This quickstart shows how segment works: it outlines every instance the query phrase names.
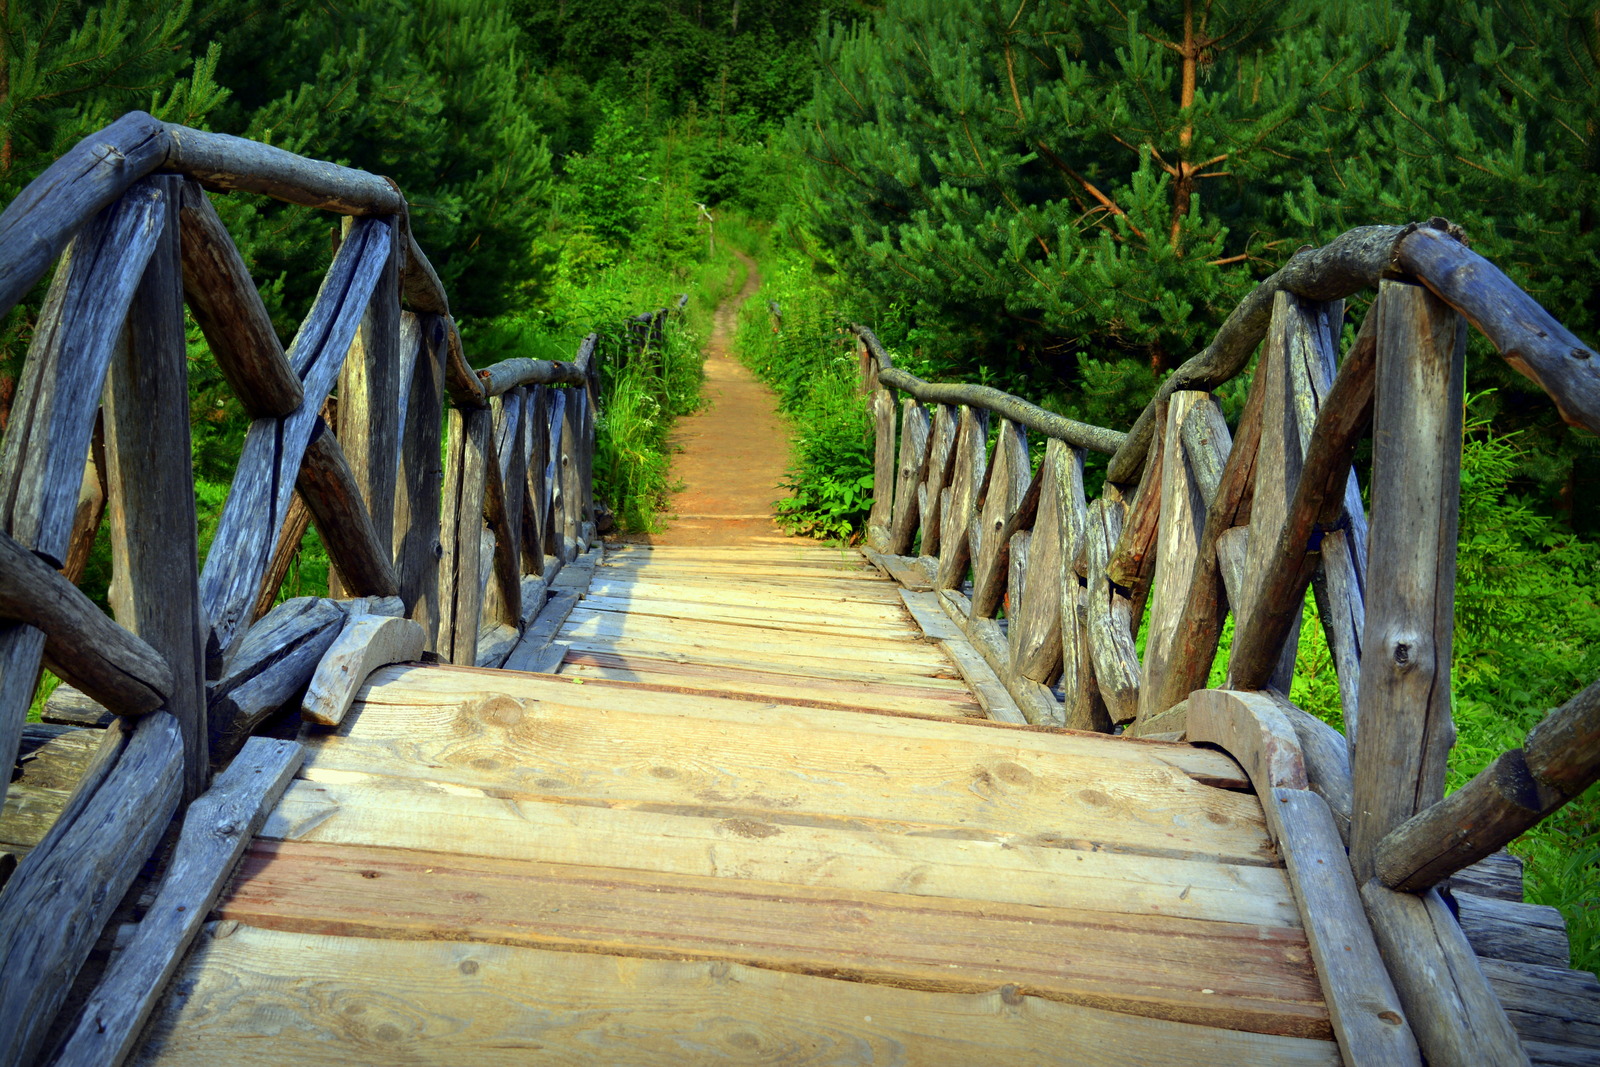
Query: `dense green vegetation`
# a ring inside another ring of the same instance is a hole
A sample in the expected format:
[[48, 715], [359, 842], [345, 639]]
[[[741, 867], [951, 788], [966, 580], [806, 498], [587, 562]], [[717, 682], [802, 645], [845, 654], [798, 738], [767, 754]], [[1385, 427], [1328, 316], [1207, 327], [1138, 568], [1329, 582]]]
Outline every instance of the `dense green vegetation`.
[[[414, 229], [444, 279], [472, 361], [568, 354], [593, 330], [620, 356], [623, 318], [690, 293], [690, 309], [662, 346], [608, 377], [597, 475], [623, 526], [650, 528], [670, 489], [666, 429], [696, 402], [697, 350], [713, 306], [741, 277], [727, 244], [758, 254], [767, 284], [744, 312], [743, 356], [773, 384], [798, 430], [785, 522], [814, 536], [853, 537], [871, 496], [870, 444], [844, 321], [869, 322], [907, 368], [927, 377], [986, 381], [1088, 422], [1125, 427], [1163, 374], [1200, 348], [1243, 293], [1305, 243], [1320, 243], [1351, 226], [1444, 215], [1583, 338], [1600, 336], [1600, 0], [1217, 0], [1204, 4], [1092, 0], [851, 0], [629, 0], [584, 6], [565, 0], [184, 1], [25, 0], [0, 4], [0, 202], [80, 138], [131, 108], [390, 175], [409, 196]], [[1454, 687], [1460, 732], [1451, 779], [1457, 785], [1600, 671], [1600, 446], [1562, 425], [1543, 395], [1475, 340], [1471, 349]], [[214, 196], [286, 341], [308, 307], [329, 254], [330, 218], [247, 195]], [[1522, 840], [1532, 898], [1564, 907], [1579, 966], [1600, 967], [1600, 802], [1592, 793]], [[227, 489], [247, 421], [192, 333], [192, 411], [203, 548]], [[1309, 607], [1294, 699], [1337, 721], [1331, 666]], [[42, 288], [0, 324], [1, 433]], [[311, 537], [288, 593], [320, 589], [326, 566]], [[84, 584], [104, 590], [103, 551]]]

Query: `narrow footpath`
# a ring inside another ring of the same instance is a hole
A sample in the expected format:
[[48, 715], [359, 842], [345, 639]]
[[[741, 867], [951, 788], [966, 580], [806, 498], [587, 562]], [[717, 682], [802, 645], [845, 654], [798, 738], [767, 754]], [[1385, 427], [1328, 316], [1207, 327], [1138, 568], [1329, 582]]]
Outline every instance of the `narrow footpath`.
[[724, 300], [716, 311], [712, 333], [706, 347], [704, 408], [679, 422], [673, 434], [673, 476], [684, 487], [673, 497], [667, 529], [661, 533], [628, 537], [629, 541], [670, 546], [750, 545], [785, 538], [772, 519], [772, 502], [785, 494], [779, 483], [789, 463], [788, 427], [778, 413], [773, 393], [731, 354], [741, 306], [754, 295], [762, 282], [754, 259], [735, 251], [749, 272], [738, 293]]

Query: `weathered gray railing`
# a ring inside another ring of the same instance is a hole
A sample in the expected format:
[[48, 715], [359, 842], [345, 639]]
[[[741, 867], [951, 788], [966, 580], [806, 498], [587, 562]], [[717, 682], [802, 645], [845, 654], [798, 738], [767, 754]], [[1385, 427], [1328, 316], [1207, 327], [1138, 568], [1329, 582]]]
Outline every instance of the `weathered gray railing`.
[[[511, 360], [474, 374], [466, 362], [442, 285], [410, 233], [404, 198], [389, 180], [242, 140], [173, 126], [136, 112], [86, 139], [40, 176], [0, 216], [0, 314], [6, 314], [60, 256], [30, 347], [0, 458], [0, 766], [11, 768], [42, 663], [118, 717], [89, 772], [47, 837], [26, 855], [0, 893], [0, 1065], [31, 1061], [101, 929], [183, 801], [206, 792], [213, 762], [235, 761], [206, 803], [193, 806], [153, 914], [151, 949], [115, 973], [59, 1062], [107, 1062], [119, 1058], [221, 885], [221, 878], [300, 759], [297, 744], [248, 738], [267, 715], [302, 694], [308, 720], [337, 723], [364, 668], [430, 653], [454, 664], [501, 666], [521, 643], [549, 637], [533, 625], [556, 569], [583, 553], [596, 536], [592, 473], [600, 366], [593, 335], [570, 362]], [[239, 254], [208, 200], [205, 189], [250, 190], [347, 215], [342, 239], [310, 312], [284, 352]], [[186, 301], [239, 401], [253, 418], [209, 554], [198, 560], [183, 315]], [[332, 599], [302, 598], [271, 610], [302, 535], [314, 520], [332, 563]], [[111, 517], [113, 622], [58, 570], [85, 555], [106, 510]], [[98, 419], [104, 444], [86, 466]]]
[[[990, 713], [1040, 724], [1221, 743], [1248, 765], [1284, 851], [1304, 826], [1276, 823], [1275, 791], [1313, 790], [1327, 811], [1305, 817], [1334, 836], [1299, 845], [1349, 856], [1348, 883], [1307, 913], [1369, 919], [1417, 1040], [1432, 1063], [1523, 1062], [1522, 1049], [1432, 885], [1497, 849], [1600, 777], [1600, 683], [1581, 694], [1465, 788], [1444, 801], [1446, 757], [1454, 739], [1449, 700], [1466, 318], [1479, 327], [1508, 361], [1548, 390], [1569, 422], [1600, 432], [1600, 358], [1487, 261], [1469, 251], [1444, 221], [1420, 226], [1363, 228], [1297, 255], [1233, 312], [1211, 345], [1168, 378], [1128, 435], [1081, 424], [984, 386], [927, 384], [898, 369], [868, 329], [856, 327], [876, 431], [875, 490], [867, 535], [869, 556], [907, 585], [936, 590], [1015, 701]], [[1347, 737], [1286, 704], [1306, 587], [1312, 586], [1337, 671]], [[1336, 1021], [1343, 1042], [1379, 1062], [1415, 1062], [1416, 1050], [1376, 1008]], [[1232, 434], [1209, 391], [1239, 373], [1264, 339], [1245, 409]], [[1343, 363], [1336, 356], [1348, 295], [1376, 287], [1377, 297]], [[1226, 692], [1205, 689], [1228, 611], [1236, 618]], [[1373, 440], [1371, 531], [1351, 458], [1370, 426]], [[1112, 454], [1106, 482], [1091, 503], [1084, 482], [1084, 449]], [[1048, 438], [1037, 470], [1029, 464], [1028, 429]], [[1318, 957], [1325, 983], [1338, 978], [1341, 956]], [[1237, 698], [1263, 689], [1277, 692], [1270, 701]], [[1142, 662], [1135, 644], [1142, 622], [1147, 636]]]

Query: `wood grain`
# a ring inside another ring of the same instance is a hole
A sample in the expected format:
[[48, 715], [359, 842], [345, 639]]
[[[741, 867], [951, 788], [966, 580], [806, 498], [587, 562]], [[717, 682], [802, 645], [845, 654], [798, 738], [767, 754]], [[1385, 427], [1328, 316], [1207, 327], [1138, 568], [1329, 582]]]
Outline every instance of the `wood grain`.
[[1158, 703], [1164, 693], [1182, 613], [1187, 604], [1188, 590], [1199, 555], [1206, 505], [1193, 476], [1180, 438], [1183, 425], [1197, 408], [1216, 405], [1209, 394], [1190, 391], [1173, 392], [1168, 407], [1161, 479], [1160, 523], [1155, 547], [1154, 570], [1143, 670], [1139, 688], [1139, 715], [1142, 720], [1167, 710]]
[[[251, 925], [309, 933], [471, 941], [682, 959], [719, 959], [797, 973], [824, 973], [937, 991], [981, 992], [1009, 982], [1037, 996], [1140, 1015], [1290, 1036], [1328, 1037], [1329, 1024], [1299, 930], [1146, 916], [1125, 916], [923, 897], [516, 861], [391, 849], [286, 843], [254, 845], [220, 914]], [[1162, 950], [1176, 937], [1186, 945], [1181, 957]], [[462, 892], [473, 893], [470, 912], [459, 907]]]
[[343, 718], [368, 676], [379, 667], [415, 659], [422, 652], [423, 636], [420, 625], [410, 619], [371, 615], [363, 615], [350, 619], [319, 662], [301, 704], [302, 714], [307, 721], [327, 726], [337, 725]]
[[1454, 598], [1465, 337], [1465, 323], [1453, 310], [1421, 287], [1385, 281], [1379, 304], [1372, 511], [1382, 519], [1372, 530], [1368, 579], [1367, 621], [1359, 702], [1365, 722], [1354, 743], [1351, 854], [1360, 881], [1371, 874], [1376, 845], [1391, 829], [1443, 797], [1446, 760], [1455, 738], [1449, 698]]
[[161, 193], [160, 238], [146, 266], [128, 315], [125, 343], [114, 360], [106, 383], [105, 404], [112, 565], [116, 577], [107, 596], [117, 621], [153, 646], [171, 669], [174, 684], [163, 707], [177, 720], [184, 739], [184, 799], [191, 800], [205, 790], [210, 774], [204, 658], [212, 628], [199, 603], [197, 527], [190, 431], [188, 375], [178, 217], [182, 183], [176, 176], [153, 176], [144, 182]]
[[267, 1064], [289, 1059], [311, 1067], [393, 1057], [414, 1064], [522, 1065], [537, 1057], [571, 1064], [591, 1061], [597, 1051], [618, 1067], [651, 1067], [683, 1056], [686, 1046], [699, 1063], [806, 1062], [855, 1067], [902, 1062], [938, 1067], [967, 1067], [980, 1060], [1089, 1067], [1205, 1067], [1217, 1063], [1271, 1062], [1289, 1067], [1331, 1067], [1340, 1061], [1332, 1042], [1269, 1036], [1125, 1015], [1039, 998], [1009, 986], [977, 993], [935, 993], [714, 962], [655, 960], [459, 942], [399, 942], [286, 933], [224, 922], [201, 946], [180, 980], [188, 993], [167, 999], [137, 1062], [148, 1065]]
[[289, 363], [262, 300], [238, 250], [203, 189], [194, 181], [185, 181], [181, 196], [182, 269], [185, 300], [219, 368], [250, 418], [286, 416], [298, 407], [304, 395], [299, 378]]

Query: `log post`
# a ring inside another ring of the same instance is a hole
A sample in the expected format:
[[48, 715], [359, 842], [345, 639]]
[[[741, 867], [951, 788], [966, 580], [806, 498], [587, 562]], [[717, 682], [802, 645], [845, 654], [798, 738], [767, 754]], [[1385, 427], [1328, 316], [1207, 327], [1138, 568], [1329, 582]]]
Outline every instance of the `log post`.
[[922, 405], [913, 398], [908, 397], [903, 400], [901, 422], [902, 429], [891, 523], [884, 552], [902, 556], [911, 550], [920, 515], [920, 489], [929, 458], [930, 419]]
[[934, 583], [936, 589], [957, 589], [965, 578], [971, 555], [968, 527], [986, 470], [987, 415], [983, 411], [964, 406], [960, 410], [956, 437], [954, 467], [948, 501], [941, 501], [941, 535], [938, 573]]
[[443, 558], [440, 575], [438, 653], [449, 662], [469, 666], [475, 665], [483, 589], [479, 576], [484, 524], [483, 507], [490, 454], [491, 417], [488, 408], [451, 408], [448, 417], [448, 460], [445, 473]]
[[956, 409], [946, 404], [940, 404], [935, 408], [924, 480], [918, 485], [918, 509], [921, 531], [920, 555], [931, 557], [939, 556], [943, 530], [942, 509], [943, 490], [949, 485], [957, 427]]
[[408, 388], [404, 391], [405, 409], [395, 501], [393, 551], [400, 594], [409, 617], [423, 625], [426, 649], [437, 649], [439, 617], [439, 576], [442, 551], [440, 509], [443, 476], [442, 455], [444, 364], [448, 348], [442, 318], [427, 313], [418, 319], [419, 346]]
[[184, 797], [189, 801], [205, 790], [209, 775], [209, 737], [206, 718], [204, 655], [211, 629], [199, 602], [197, 528], [193, 484], [178, 210], [182, 179], [156, 175], [146, 180], [162, 192], [161, 237], [146, 267], [129, 314], [125, 342], [112, 365], [105, 400], [114, 578], [109, 595], [115, 619], [158, 651], [173, 670], [174, 686], [166, 705], [182, 731], [184, 747]]
[[[1158, 482], [1161, 488], [1160, 521], [1155, 551], [1150, 612], [1140, 692], [1139, 721], [1146, 720], [1167, 708], [1158, 705], [1169, 670], [1178, 630], [1198, 554], [1206, 507], [1180, 441], [1183, 424], [1198, 407], [1216, 405], [1207, 392], [1176, 391], [1169, 400], [1164, 438], [1164, 456]], [[1147, 467], [1146, 480], [1152, 478], [1154, 467]]]
[[1377, 307], [1377, 376], [1373, 438], [1372, 512], [1378, 519], [1371, 532], [1366, 623], [1359, 703], [1363, 721], [1354, 748], [1351, 855], [1360, 883], [1372, 877], [1375, 846], [1390, 830], [1442, 798], [1448, 752], [1455, 739], [1449, 697], [1462, 425], [1465, 323], [1455, 311], [1420, 286], [1385, 280]]
[[867, 544], [880, 551], [888, 551], [889, 526], [893, 512], [895, 483], [896, 429], [895, 406], [892, 393], [888, 389], [878, 388], [870, 395], [875, 437], [874, 460], [874, 485], [871, 509], [867, 521]]
[[[399, 433], [400, 360], [399, 345], [399, 251], [394, 218], [381, 221], [391, 232], [389, 249], [339, 376], [336, 432], [338, 441], [378, 541], [386, 555], [392, 551], [397, 459], [400, 450]], [[343, 230], [347, 235], [356, 220], [346, 217]]]
[[[57, 270], [40, 313], [0, 454], [0, 530], [56, 568], [63, 565], [70, 542], [83, 472], [105, 376], [131, 300], [161, 232], [161, 195], [156, 187], [140, 184], [83, 226]], [[46, 637], [41, 631], [23, 625], [0, 625], [0, 767], [11, 767], [18, 749], [23, 721], [37, 684]]]

